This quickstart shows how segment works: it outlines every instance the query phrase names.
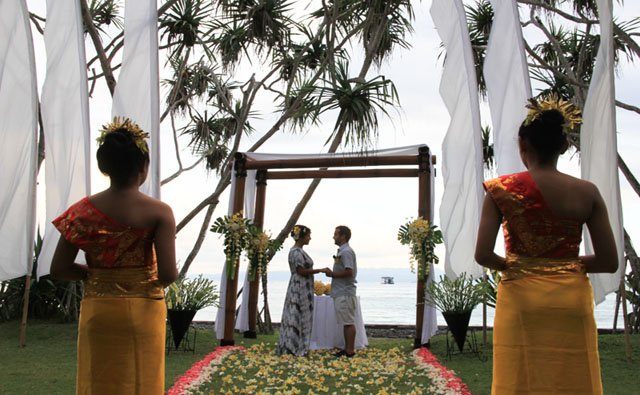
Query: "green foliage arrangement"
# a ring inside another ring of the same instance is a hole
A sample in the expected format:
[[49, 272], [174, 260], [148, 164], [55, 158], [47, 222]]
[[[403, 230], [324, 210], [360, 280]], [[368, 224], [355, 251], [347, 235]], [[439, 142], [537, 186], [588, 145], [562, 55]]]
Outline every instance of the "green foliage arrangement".
[[256, 226], [251, 224], [248, 229], [249, 235], [246, 247], [246, 255], [249, 262], [249, 268], [248, 277], [249, 281], [254, 281], [256, 277], [256, 274], [259, 278], [265, 270], [270, 259], [282, 246], [280, 242], [271, 238], [269, 234], [265, 232]]
[[212, 280], [204, 278], [201, 274], [197, 277], [190, 280], [182, 277], [165, 289], [165, 301], [168, 309], [179, 310], [189, 310], [196, 311], [208, 307], [213, 306], [217, 307], [219, 297], [216, 286]]
[[500, 276], [499, 271], [495, 270], [488, 270], [486, 280], [482, 278], [476, 279], [477, 282], [486, 282], [487, 293], [486, 294], [486, 302], [487, 306], [494, 308], [497, 300], [497, 287], [501, 280]]
[[474, 282], [472, 277], [463, 272], [457, 279], [451, 280], [445, 276], [440, 276], [440, 282], [433, 281], [426, 285], [425, 289], [427, 296], [424, 303], [434, 306], [443, 313], [458, 313], [469, 312], [473, 310], [475, 306], [482, 302], [488, 290], [486, 282]]
[[443, 242], [441, 230], [437, 230], [437, 226], [432, 224], [420, 217], [414, 220], [412, 219], [400, 227], [398, 233], [398, 239], [402, 245], [410, 245], [410, 253], [411, 255], [410, 262], [412, 273], [415, 269], [413, 264], [417, 261], [418, 271], [418, 277], [425, 280], [429, 274], [429, 265], [431, 262], [438, 263], [439, 259], [434, 252], [435, 246]]
[[250, 221], [243, 217], [243, 212], [239, 212], [232, 215], [227, 215], [216, 219], [214, 223], [210, 228], [211, 232], [218, 233], [224, 236], [224, 241], [226, 261], [226, 271], [227, 279], [232, 280], [235, 278], [236, 266], [240, 258], [242, 253], [251, 237], [249, 231]]
[[271, 238], [269, 234], [253, 224], [249, 219], [242, 217], [242, 211], [231, 216], [229, 215], [217, 218], [210, 230], [215, 233], [223, 234], [224, 238], [225, 251], [227, 268], [227, 278], [232, 281], [235, 277], [236, 265], [241, 255], [242, 251], [246, 251], [246, 256], [249, 263], [249, 280], [254, 281], [256, 275], [260, 276], [264, 271], [270, 259], [281, 247], [281, 243]]

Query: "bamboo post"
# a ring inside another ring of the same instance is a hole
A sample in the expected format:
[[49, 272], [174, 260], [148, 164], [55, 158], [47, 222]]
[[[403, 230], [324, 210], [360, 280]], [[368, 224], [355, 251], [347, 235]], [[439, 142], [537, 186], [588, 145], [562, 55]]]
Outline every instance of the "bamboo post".
[[625, 349], [626, 359], [628, 364], [632, 364], [632, 360], [630, 340], [630, 335], [628, 318], [627, 313], [625, 285], [624, 284], [624, 274], [620, 283], [620, 288], [622, 304], [623, 316], [624, 327], [625, 341]]
[[26, 277], [25, 290], [22, 316], [20, 338], [19, 347], [24, 349], [25, 345], [26, 333], [28, 310], [31, 281], [31, 276], [29, 273]]
[[[483, 315], [483, 346], [486, 346], [487, 342], [487, 312], [486, 293], [483, 299], [483, 311], [482, 309]], [[484, 271], [483, 278], [486, 284], [487, 280], [488, 282], [488, 277], [486, 271]]]
[[[236, 305], [240, 257], [238, 257], [235, 266], [233, 279], [227, 279], [226, 295], [225, 302], [225, 311], [224, 334], [223, 339], [221, 339], [221, 346], [235, 345], [234, 338], [235, 315]], [[247, 174], [245, 167], [246, 157], [242, 154], [237, 153], [235, 159], [236, 182], [234, 191], [233, 214], [243, 211], [245, 183]]]
[[[260, 277], [256, 272], [254, 280], [250, 282], [249, 295], [248, 318], [249, 330], [243, 334], [245, 338], [257, 338], [256, 328], [257, 324], [259, 291]], [[256, 183], [256, 193], [255, 210], [253, 223], [259, 228], [263, 230], [266, 198], [267, 174], [267, 170], [260, 170], [257, 172]]]
[[[430, 156], [429, 147], [419, 147], [418, 161], [419, 167], [418, 182], [419, 186], [418, 197], [418, 216], [431, 222], [432, 221], [431, 202], [431, 184], [430, 180], [431, 172]], [[422, 334], [424, 319], [425, 292], [426, 278], [421, 278], [418, 270], [417, 288], [416, 321], [416, 335], [414, 341], [414, 348], [418, 348], [422, 346]]]

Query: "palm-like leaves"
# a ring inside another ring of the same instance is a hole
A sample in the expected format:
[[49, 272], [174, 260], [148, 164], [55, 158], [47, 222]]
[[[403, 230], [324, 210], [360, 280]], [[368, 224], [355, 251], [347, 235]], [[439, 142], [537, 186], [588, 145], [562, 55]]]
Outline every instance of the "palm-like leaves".
[[340, 110], [330, 140], [344, 123], [346, 129], [344, 143], [365, 147], [369, 146], [378, 137], [378, 121], [377, 112], [380, 111], [388, 116], [386, 106], [398, 104], [398, 95], [392, 81], [380, 76], [369, 81], [353, 80], [348, 77], [348, 62], [340, 62], [337, 66], [335, 77], [336, 86], [331, 86], [329, 81], [324, 81], [329, 87], [322, 88], [319, 93], [320, 113], [335, 109]]
[[175, 112], [185, 113], [193, 104], [193, 100], [197, 98], [202, 98], [206, 94], [210, 94], [211, 87], [215, 71], [211, 65], [202, 60], [182, 68], [183, 58], [176, 57], [169, 60], [171, 66], [174, 74], [173, 79], [167, 79], [163, 81], [163, 84], [171, 88], [167, 97], [167, 105], [173, 106]]
[[258, 52], [269, 52], [274, 48], [283, 48], [289, 44], [291, 35], [291, 26], [297, 25], [288, 15], [291, 10], [293, 2], [285, 0], [244, 0], [242, 1], [219, 1], [217, 7], [222, 11], [223, 17], [211, 24], [212, 43], [221, 58], [222, 67], [226, 70], [232, 69], [240, 60], [243, 52], [248, 53], [250, 45]]
[[370, 42], [377, 41], [374, 51], [374, 62], [380, 66], [385, 58], [387, 58], [397, 46], [405, 48], [410, 48], [410, 44], [406, 40], [406, 35], [413, 32], [411, 22], [414, 16], [412, 7], [410, 1], [406, 0], [378, 0], [371, 1], [366, 10], [366, 21], [362, 35], [366, 48]]
[[[211, 116], [206, 110], [203, 115], [197, 112], [192, 116], [191, 123], [182, 129], [181, 135], [189, 136], [190, 140], [188, 144], [194, 154], [200, 155], [206, 157], [206, 166], [208, 170], [214, 170], [219, 171], [221, 165], [227, 157], [230, 151], [228, 145], [238, 129], [238, 122], [235, 115], [221, 115], [221, 113]], [[254, 130], [247, 121], [242, 128], [243, 133], [249, 133]]]
[[483, 73], [484, 61], [487, 46], [494, 15], [492, 5], [486, 0], [477, 0], [474, 6], [466, 6], [466, 17], [468, 21], [468, 26], [470, 37], [479, 92], [483, 97], [486, 96], [486, 84]]
[[242, 52], [247, 52], [249, 37], [244, 25], [237, 21], [224, 22], [222, 21], [214, 21], [211, 26], [211, 31], [213, 32], [212, 43], [213, 49], [219, 54], [218, 59], [224, 71], [228, 71], [233, 70], [234, 66], [240, 61]]
[[491, 129], [490, 126], [483, 127], [481, 132], [482, 134], [483, 160], [485, 169], [490, 170], [494, 169], [495, 163], [495, 159], [494, 148], [490, 141], [490, 133]]
[[203, 0], [180, 0], [171, 6], [170, 10], [163, 15], [160, 21], [159, 28], [163, 31], [161, 35], [163, 39], [166, 35], [169, 46], [175, 46], [174, 54], [181, 53], [184, 48], [192, 48], [203, 34], [201, 27], [211, 10], [210, 3], [204, 4]]
[[[102, 32], [104, 32], [103, 27], [112, 25], [119, 29], [123, 29], [123, 18], [119, 15], [121, 6], [114, 0], [92, 0], [89, 5], [89, 10], [95, 27]], [[85, 27], [85, 32], [87, 31]]]

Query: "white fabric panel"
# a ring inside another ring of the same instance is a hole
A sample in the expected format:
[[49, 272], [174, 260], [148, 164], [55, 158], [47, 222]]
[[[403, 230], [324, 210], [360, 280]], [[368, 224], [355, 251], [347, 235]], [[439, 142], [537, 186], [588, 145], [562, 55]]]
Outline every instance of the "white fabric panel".
[[464, 7], [460, 0], [434, 0], [430, 10], [434, 23], [446, 50], [446, 58], [440, 85], [440, 94], [451, 116], [451, 121], [442, 145], [443, 158], [442, 167], [444, 189], [440, 209], [440, 219], [446, 251], [445, 262], [445, 273], [450, 278], [455, 278], [464, 272], [475, 277], [482, 276], [482, 268], [473, 260], [483, 192], [482, 185], [483, 175], [481, 129], [476, 78]]
[[1, 187], [0, 192], [0, 280], [12, 279], [30, 273], [32, 266], [33, 247], [35, 228], [35, 193], [37, 165], [37, 88], [32, 36], [29, 23], [27, 7], [24, 0], [0, 1], [0, 81], [0, 183]]
[[498, 176], [520, 172], [526, 170], [519, 155], [518, 136], [518, 130], [527, 113], [526, 104], [531, 95], [531, 88], [517, 4], [515, 0], [490, 0], [494, 11], [494, 17], [487, 47], [483, 73], [485, 78], [493, 126], [494, 150]]
[[148, 178], [142, 186], [141, 191], [155, 198], [160, 198], [160, 150], [159, 127], [159, 91], [157, 9], [156, 0], [125, 0], [125, 39], [122, 65], [113, 99], [112, 115], [128, 117], [138, 124], [144, 131], [149, 133], [150, 166]]
[[[436, 335], [438, 327], [437, 322], [437, 312], [435, 307], [426, 303], [425, 302], [423, 313], [423, 324], [421, 336], [421, 344], [426, 344], [430, 339], [432, 337]], [[433, 262], [430, 265], [430, 272], [426, 282], [425, 286], [434, 281], [435, 272]], [[429, 300], [430, 296], [427, 292], [425, 299]]]
[[[249, 315], [248, 311], [249, 303], [249, 292], [250, 284], [248, 276], [248, 262], [243, 285], [242, 299], [236, 320], [235, 329], [241, 332], [245, 332], [249, 330]], [[255, 207], [255, 202], [256, 182], [257, 170], [248, 170], [245, 185], [244, 212], [244, 216], [254, 221]]]
[[[583, 113], [583, 125], [581, 129], [581, 150], [582, 178], [593, 182], [598, 188], [606, 204], [617, 247], [619, 268], [615, 274], [590, 274], [596, 304], [602, 302], [607, 294], [618, 289], [625, 265], [624, 256], [624, 239], [617, 158], [617, 146], [615, 108], [613, 42], [612, 33], [612, 13], [611, 0], [597, 0], [600, 19], [601, 37], [600, 47], [597, 54], [596, 63]], [[587, 254], [593, 254], [593, 246], [585, 227], [585, 248]]]
[[[41, 112], [44, 126], [45, 144], [46, 221], [43, 246], [40, 254], [38, 268], [38, 277], [49, 274], [52, 257], [60, 235], [51, 222], [69, 206], [84, 197], [90, 194], [90, 146], [88, 98], [88, 91], [83, 27], [81, 18], [80, 3], [76, 1], [47, 0], [47, 22], [45, 26], [44, 38], [47, 56], [47, 70], [41, 98]], [[78, 256], [77, 262], [84, 263], [84, 253]]]
[[[312, 328], [310, 339], [309, 349], [313, 350], [324, 349], [334, 349], [332, 348], [344, 349], [345, 345], [344, 332], [343, 326], [337, 324], [335, 314], [333, 299], [329, 296], [316, 296], [314, 298], [314, 306]], [[354, 342], [354, 349], [364, 349], [368, 345], [368, 341], [361, 311], [360, 297], [357, 297], [355, 320], [356, 336]]]
[[[284, 154], [262, 153], [245, 153], [248, 160], [264, 160], [318, 158], [337, 157], [351, 157], [363, 155], [355, 151], [354, 153], [322, 154]], [[216, 339], [224, 339], [224, 312], [225, 308], [227, 280], [226, 275], [226, 264], [224, 264], [220, 281], [220, 306], [217, 311], [215, 323]], [[245, 216], [252, 215], [248, 218], [253, 218], [254, 212], [256, 184], [255, 185], [256, 172], [254, 169], [247, 172], [247, 177], [245, 185]], [[414, 145], [367, 152], [366, 154], [371, 156], [418, 155], [418, 149], [423, 145]], [[239, 313], [234, 328], [242, 331], [248, 331], [248, 293], [243, 292], [243, 298], [241, 304]], [[236, 178], [235, 169], [232, 170], [231, 191], [229, 199], [228, 214], [233, 214], [233, 203], [234, 199]], [[245, 277], [244, 286], [248, 291], [248, 278]], [[433, 315], [435, 323], [435, 309]]]

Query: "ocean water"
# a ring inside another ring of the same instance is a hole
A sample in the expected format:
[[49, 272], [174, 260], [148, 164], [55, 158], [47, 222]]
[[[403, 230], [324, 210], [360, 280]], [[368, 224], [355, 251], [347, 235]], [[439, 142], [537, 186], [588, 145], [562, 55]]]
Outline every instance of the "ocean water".
[[[357, 293], [360, 298], [362, 313], [365, 324], [381, 324], [414, 325], [416, 310], [416, 282], [397, 282], [393, 284], [382, 284], [378, 282], [358, 282], [357, 287]], [[270, 310], [273, 322], [280, 322], [287, 286], [287, 281], [270, 281], [268, 290]], [[611, 293], [601, 304], [595, 306], [595, 315], [598, 328], [612, 328], [615, 308], [615, 294]], [[199, 321], [215, 321], [217, 308], [206, 308], [197, 313], [194, 320]], [[479, 305], [472, 313], [470, 325], [475, 326], [482, 326], [482, 305]], [[487, 307], [487, 322], [488, 326], [493, 326], [494, 309]], [[620, 308], [617, 326], [618, 330], [623, 327], [622, 313]], [[446, 325], [445, 320], [438, 311], [438, 325]], [[260, 295], [260, 310], [262, 307], [262, 295]]]

